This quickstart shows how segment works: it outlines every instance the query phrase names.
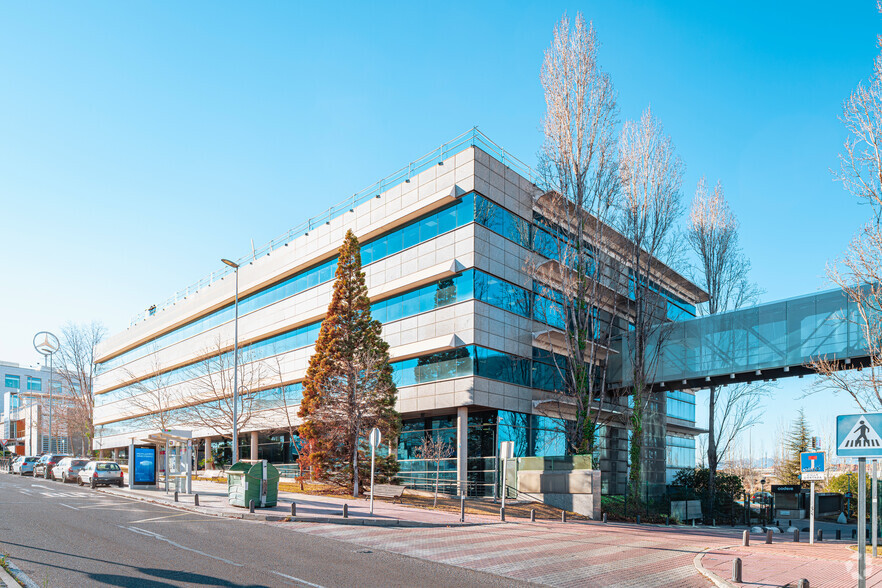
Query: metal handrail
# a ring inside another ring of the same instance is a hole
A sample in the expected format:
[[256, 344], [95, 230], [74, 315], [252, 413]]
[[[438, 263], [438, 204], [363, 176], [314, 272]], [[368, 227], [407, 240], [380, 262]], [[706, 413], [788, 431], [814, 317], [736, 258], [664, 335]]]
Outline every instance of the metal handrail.
[[[354, 194], [342, 202], [311, 218], [237, 260], [237, 265], [245, 265], [290, 243], [295, 239], [318, 227], [328, 224], [334, 219], [348, 211], [422, 172], [469, 147], [478, 147], [535, 184], [539, 183], [539, 177], [529, 166], [492, 141], [475, 127], [413, 161], [406, 166]], [[136, 315], [131, 322], [132, 326], [169, 307], [230, 274], [235, 270], [231, 266], [224, 266], [174, 294], [160, 304]]]

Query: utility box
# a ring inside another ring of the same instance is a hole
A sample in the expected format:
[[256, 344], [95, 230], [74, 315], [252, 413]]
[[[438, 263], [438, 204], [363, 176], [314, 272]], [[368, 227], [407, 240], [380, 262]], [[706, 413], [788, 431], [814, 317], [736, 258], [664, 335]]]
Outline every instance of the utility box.
[[265, 460], [252, 463], [241, 461], [227, 470], [228, 492], [228, 500], [231, 505], [243, 507], [248, 507], [252, 499], [256, 507], [272, 507], [277, 504], [278, 486], [280, 475], [277, 468]]

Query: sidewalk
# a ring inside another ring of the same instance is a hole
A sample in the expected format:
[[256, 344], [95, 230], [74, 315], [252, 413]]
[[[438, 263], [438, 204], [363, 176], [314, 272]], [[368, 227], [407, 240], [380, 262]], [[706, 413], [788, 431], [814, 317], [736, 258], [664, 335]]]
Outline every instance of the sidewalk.
[[[734, 586], [766, 587], [795, 586], [800, 579], [808, 579], [811, 587], [854, 587], [857, 581], [857, 552], [849, 548], [850, 541], [817, 543], [813, 546], [806, 542], [795, 543], [776, 538], [780, 542], [769, 545], [753, 536], [750, 547], [735, 546], [709, 550], [696, 559], [696, 566], [724, 581], [725, 585]], [[882, 586], [882, 557], [874, 563], [872, 556], [868, 555], [866, 561], [867, 587]], [[742, 559], [742, 583], [732, 583], [732, 561], [737, 557]]]
[[[381, 526], [439, 526], [460, 525], [458, 513], [428, 510], [401, 505], [378, 499], [374, 501], [374, 512], [371, 516], [369, 499], [319, 496], [279, 491], [277, 506], [269, 508], [256, 508], [253, 516], [248, 509], [229, 505], [226, 485], [205, 481], [192, 481], [192, 491], [199, 496], [199, 506], [195, 507], [193, 494], [179, 494], [179, 503], [174, 503], [174, 493], [161, 490], [125, 489], [110, 488], [98, 490], [105, 493], [170, 505], [203, 514], [256, 520], [328, 523]], [[484, 524], [498, 522], [498, 517], [467, 514], [465, 523]], [[291, 502], [296, 502], [296, 517], [291, 517]], [[348, 519], [343, 518], [343, 504], [348, 505]]]

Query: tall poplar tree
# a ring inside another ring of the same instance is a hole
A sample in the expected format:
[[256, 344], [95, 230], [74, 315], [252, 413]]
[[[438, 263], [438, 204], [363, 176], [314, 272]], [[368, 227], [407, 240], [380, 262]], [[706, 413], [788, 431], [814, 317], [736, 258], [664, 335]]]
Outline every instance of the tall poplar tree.
[[[346, 235], [340, 251], [333, 292], [327, 315], [321, 326], [304, 382], [303, 397], [299, 414], [305, 421], [299, 428], [300, 437], [305, 441], [305, 460], [319, 477], [335, 483], [352, 486], [354, 496], [358, 496], [360, 480], [366, 473], [360, 466], [369, 450], [368, 435], [373, 427], [378, 427], [387, 441], [394, 439], [399, 432], [401, 420], [395, 406], [397, 391], [393, 381], [387, 343], [381, 338], [381, 324], [370, 316], [370, 302], [361, 265], [359, 242], [351, 230]], [[385, 461], [395, 463], [391, 455]]]

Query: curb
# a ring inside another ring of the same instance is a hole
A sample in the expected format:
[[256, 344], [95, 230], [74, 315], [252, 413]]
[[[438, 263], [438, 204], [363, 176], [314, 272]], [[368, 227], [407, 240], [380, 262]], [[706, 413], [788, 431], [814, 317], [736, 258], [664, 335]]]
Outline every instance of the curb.
[[458, 523], [458, 521], [449, 523], [427, 523], [396, 519], [341, 518], [317, 516], [293, 516], [280, 514], [265, 514], [245, 512], [241, 513], [214, 512], [206, 507], [198, 507], [177, 503], [124, 494], [106, 489], [98, 488], [94, 490], [108, 495], [149, 503], [204, 515], [232, 519], [271, 522], [291, 522], [385, 527], [438, 528], [472, 526], [492, 524], [498, 524], [494, 521], [490, 522]]
[[24, 572], [8, 559], [5, 560], [6, 566], [10, 569], [11, 575], [8, 573], [0, 566], [0, 580], [12, 588], [19, 586], [22, 586], [26, 588], [39, 588], [39, 586], [28, 577]]
[[713, 583], [720, 588], [737, 588], [737, 586], [731, 582], [720, 577], [716, 574], [708, 570], [702, 565], [701, 560], [704, 554], [713, 549], [728, 549], [736, 546], [726, 546], [728, 547], [714, 548], [706, 548], [696, 554], [693, 560], [693, 564], [697, 571], [708, 579]]

